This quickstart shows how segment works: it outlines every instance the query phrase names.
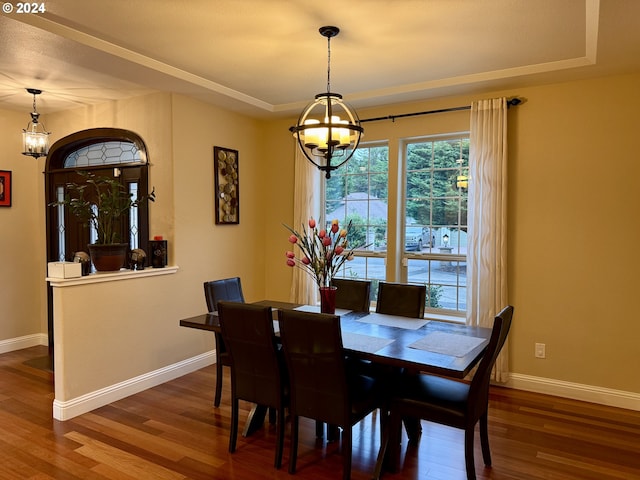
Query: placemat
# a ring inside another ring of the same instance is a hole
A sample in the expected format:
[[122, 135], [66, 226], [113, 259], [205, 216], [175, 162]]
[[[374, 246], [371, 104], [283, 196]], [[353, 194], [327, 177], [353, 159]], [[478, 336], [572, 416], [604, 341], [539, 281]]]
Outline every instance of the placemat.
[[[320, 307], [319, 305], [315, 306], [311, 305], [303, 305], [298, 307], [294, 308], [294, 310], [306, 312], [317, 313], [321, 313], [320, 311]], [[345, 315], [351, 312], [351, 310], [343, 309], [336, 308], [335, 312], [335, 316], [336, 315], [340, 316]]]
[[406, 329], [415, 330], [419, 329], [430, 322], [426, 319], [412, 318], [376, 313], [372, 313], [356, 320], [360, 322], [386, 326], [396, 327]]
[[409, 347], [422, 350], [458, 357], [464, 356], [483, 342], [483, 338], [440, 332], [432, 332], [421, 339], [409, 345]]
[[395, 340], [348, 332], [342, 332], [343, 347], [350, 349], [367, 352], [368, 353], [374, 353], [383, 348]]

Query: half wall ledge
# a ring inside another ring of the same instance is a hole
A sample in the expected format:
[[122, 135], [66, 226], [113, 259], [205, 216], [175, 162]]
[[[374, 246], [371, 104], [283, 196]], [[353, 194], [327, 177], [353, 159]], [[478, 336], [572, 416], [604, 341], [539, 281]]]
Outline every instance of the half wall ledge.
[[123, 280], [129, 280], [137, 278], [174, 274], [179, 270], [179, 266], [169, 266], [161, 268], [146, 268], [143, 270], [121, 270], [117, 272], [108, 272], [94, 273], [86, 276], [74, 278], [60, 278], [46, 277], [46, 281], [53, 287], [64, 287], [96, 283], [111, 282]]

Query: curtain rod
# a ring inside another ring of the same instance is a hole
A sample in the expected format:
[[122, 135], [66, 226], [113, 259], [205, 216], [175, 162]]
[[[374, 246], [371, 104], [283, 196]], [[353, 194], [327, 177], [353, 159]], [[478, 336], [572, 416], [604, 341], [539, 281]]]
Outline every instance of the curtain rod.
[[[396, 118], [408, 117], [425, 115], [432, 114], [466, 110], [470, 110], [472, 106], [468, 105], [466, 106], [454, 107], [443, 109], [434, 110], [410, 113], [405, 114], [391, 115], [380, 117], [371, 118], [365, 119], [361, 119], [360, 123], [376, 121], [387, 120], [395, 121]], [[507, 100], [507, 107], [516, 106], [524, 102], [519, 97], [515, 97]]]

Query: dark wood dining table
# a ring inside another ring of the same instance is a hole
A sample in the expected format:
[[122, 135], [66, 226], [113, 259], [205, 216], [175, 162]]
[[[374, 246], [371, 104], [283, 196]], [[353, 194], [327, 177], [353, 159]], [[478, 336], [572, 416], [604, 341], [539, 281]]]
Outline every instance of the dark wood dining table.
[[[369, 360], [376, 363], [456, 378], [464, 378], [472, 369], [482, 356], [491, 334], [491, 329], [433, 320], [401, 317], [371, 313], [360, 313], [336, 310], [340, 317], [344, 350], [349, 356]], [[203, 314], [180, 320], [180, 326], [215, 332], [221, 332], [218, 316], [216, 312]], [[272, 307], [274, 311], [274, 329], [278, 334], [277, 309], [302, 309], [308, 311], [319, 311], [319, 308], [278, 301], [265, 300], [253, 303]], [[263, 424], [266, 410], [257, 408], [253, 411], [245, 427], [243, 435], [249, 435]]]

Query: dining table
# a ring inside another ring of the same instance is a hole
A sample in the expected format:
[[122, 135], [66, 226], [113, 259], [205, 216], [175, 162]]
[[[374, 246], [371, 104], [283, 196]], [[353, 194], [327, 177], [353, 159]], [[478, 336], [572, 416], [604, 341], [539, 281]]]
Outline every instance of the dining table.
[[[377, 364], [461, 379], [467, 376], [480, 359], [488, 344], [491, 333], [491, 328], [471, 326], [465, 324], [421, 318], [412, 318], [376, 313], [359, 312], [337, 309], [335, 314], [340, 316], [341, 332], [345, 354], [351, 357], [370, 361]], [[221, 333], [221, 329], [217, 312], [210, 312], [179, 320], [179, 326]], [[277, 315], [278, 309], [291, 309], [320, 313], [320, 307], [270, 300], [263, 300], [251, 303], [272, 307], [274, 319], [274, 333], [279, 334]], [[263, 425], [267, 409], [258, 405], [252, 409], [242, 435], [248, 436]]]

